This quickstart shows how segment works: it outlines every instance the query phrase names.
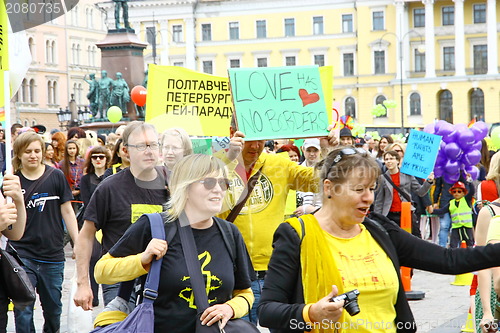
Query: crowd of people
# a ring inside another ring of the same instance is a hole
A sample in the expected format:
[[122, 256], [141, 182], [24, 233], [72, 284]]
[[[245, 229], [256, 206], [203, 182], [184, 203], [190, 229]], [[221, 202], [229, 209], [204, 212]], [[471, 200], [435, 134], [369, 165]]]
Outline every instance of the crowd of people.
[[[445, 274], [456, 274], [479, 270], [476, 312], [478, 332], [494, 320], [496, 292], [500, 292], [500, 274], [490, 267], [500, 266], [500, 235], [497, 218], [500, 214], [500, 156], [483, 148], [479, 180], [474, 181], [465, 173], [457, 183], [449, 184], [431, 172], [425, 180], [400, 172], [407, 144], [390, 136], [356, 138], [348, 127], [319, 138], [248, 141], [232, 119], [229, 131], [229, 147], [209, 155], [195, 154], [189, 134], [183, 128], [172, 128], [158, 134], [154, 125], [135, 121], [107, 135], [72, 127], [65, 133], [55, 130], [50, 133], [43, 127], [27, 128], [15, 123], [11, 128], [13, 171], [3, 177], [3, 195], [14, 199], [10, 204], [0, 195], [0, 230], [24, 262], [26, 271], [40, 298], [44, 319], [43, 332], [59, 332], [60, 324], [65, 238], [72, 242], [77, 268], [77, 289], [73, 302], [85, 310], [91, 310], [99, 304], [99, 283], [102, 287], [104, 311], [97, 316], [95, 326], [104, 326], [123, 319], [142, 299], [141, 287], [154, 259], [163, 257], [158, 297], [155, 303], [155, 331], [193, 332], [199, 321], [204, 325], [225, 325], [231, 318], [242, 318], [269, 328], [274, 332], [375, 332], [368, 323], [381, 322], [390, 323], [379, 332], [416, 332], [416, 325], [405, 297], [399, 267], [404, 266]], [[180, 237], [187, 226], [193, 235], [210, 305], [202, 313], [196, 310], [191, 282], [184, 258], [184, 244]], [[22, 307], [13, 303], [16, 332], [34, 332], [33, 305]], [[152, 237], [146, 213], [161, 213], [166, 234], [174, 230], [168, 241]], [[439, 216], [440, 226], [437, 245], [427, 239], [419, 222], [432, 215]], [[412, 202], [412, 235], [400, 228], [402, 202]], [[6, 331], [8, 298], [0, 284], [0, 333]], [[357, 314], [344, 310], [345, 300], [335, 297], [344, 293], [358, 301], [361, 312]], [[468, 247], [458, 249], [464, 240]]]

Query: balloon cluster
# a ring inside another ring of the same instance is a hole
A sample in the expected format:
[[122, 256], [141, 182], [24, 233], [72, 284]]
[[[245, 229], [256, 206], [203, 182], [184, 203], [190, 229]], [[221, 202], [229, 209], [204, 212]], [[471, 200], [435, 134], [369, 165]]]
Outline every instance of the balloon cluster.
[[453, 125], [443, 120], [439, 120], [437, 123], [431, 124], [425, 126], [424, 131], [425, 132], [442, 136], [439, 152], [435, 163], [434, 172], [435, 177], [443, 177], [444, 181], [452, 185], [459, 180], [461, 172], [470, 174], [472, 179], [476, 180], [479, 174], [479, 170], [475, 165], [481, 160], [481, 149], [482, 145], [481, 140], [487, 136], [488, 132], [488, 127], [484, 122], [480, 121], [473, 124], [470, 128], [463, 124]]

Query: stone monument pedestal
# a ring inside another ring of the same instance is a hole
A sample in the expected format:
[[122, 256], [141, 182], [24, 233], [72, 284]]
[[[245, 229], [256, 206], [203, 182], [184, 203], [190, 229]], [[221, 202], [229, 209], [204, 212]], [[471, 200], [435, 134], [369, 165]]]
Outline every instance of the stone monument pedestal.
[[[95, 44], [101, 51], [101, 69], [108, 71], [108, 76], [114, 80], [117, 72], [121, 72], [130, 89], [137, 85], [141, 85], [144, 78], [144, 64], [143, 51], [147, 46], [147, 44], [139, 40], [133, 29], [116, 29], [109, 30], [104, 40]], [[137, 115], [134, 104], [131, 100], [127, 106], [127, 116], [132, 120], [137, 120]]]

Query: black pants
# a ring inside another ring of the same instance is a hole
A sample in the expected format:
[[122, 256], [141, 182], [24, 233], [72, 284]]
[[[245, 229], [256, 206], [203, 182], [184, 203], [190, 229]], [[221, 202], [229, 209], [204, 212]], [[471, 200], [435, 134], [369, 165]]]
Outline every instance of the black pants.
[[459, 248], [461, 244], [462, 240], [466, 242], [467, 247], [471, 247], [474, 245], [473, 228], [460, 227], [458, 228], [452, 228], [450, 239], [450, 248]]
[[[419, 238], [423, 238], [421, 237], [420, 228], [420, 220], [416, 218], [416, 214], [412, 212], [412, 224], [411, 233], [415, 236]], [[387, 218], [388, 218], [396, 223], [401, 227], [400, 219], [401, 217], [401, 213], [399, 212], [390, 212], [387, 214]]]

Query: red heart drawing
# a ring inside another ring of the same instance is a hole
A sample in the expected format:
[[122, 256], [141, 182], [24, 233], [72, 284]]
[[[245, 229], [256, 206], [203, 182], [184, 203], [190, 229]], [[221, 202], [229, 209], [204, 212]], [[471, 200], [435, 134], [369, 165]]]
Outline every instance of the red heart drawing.
[[315, 103], [315, 102], [319, 101], [320, 98], [318, 94], [316, 93], [309, 94], [306, 89], [299, 89], [299, 97], [301, 98], [304, 107], [309, 104]]

